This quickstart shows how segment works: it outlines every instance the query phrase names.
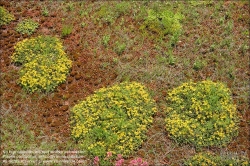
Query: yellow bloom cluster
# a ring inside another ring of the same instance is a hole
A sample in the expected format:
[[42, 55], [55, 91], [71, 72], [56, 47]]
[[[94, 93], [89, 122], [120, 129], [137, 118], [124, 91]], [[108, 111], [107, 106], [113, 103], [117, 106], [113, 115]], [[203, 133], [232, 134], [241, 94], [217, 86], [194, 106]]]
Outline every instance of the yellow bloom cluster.
[[14, 20], [15, 20], [14, 15], [9, 13], [4, 7], [0, 6], [0, 26], [5, 25]]
[[204, 81], [196, 83], [192, 82], [185, 83], [169, 92], [167, 99], [169, 104], [166, 111], [167, 115], [166, 120], [166, 128], [172, 138], [176, 140], [181, 143], [191, 143], [198, 147], [205, 146], [218, 146], [223, 145], [229, 142], [233, 136], [237, 135], [237, 129], [238, 131], [237, 123], [238, 119], [237, 114], [236, 107], [233, 103], [230, 95], [230, 91], [225, 85], [221, 83], [217, 83], [210, 81]]
[[237, 156], [233, 157], [225, 155], [220, 156], [211, 154], [212, 153], [199, 153], [197, 154], [186, 161], [184, 165], [189, 166], [226, 166], [224, 165], [233, 166], [233, 165], [248, 166], [249, 164], [249, 159], [248, 159], [245, 157], [241, 157]]
[[51, 91], [56, 88], [59, 84], [65, 81], [68, 73], [72, 65], [72, 62], [67, 56], [63, 49], [62, 43], [57, 38], [48, 36], [39, 36], [35, 38], [25, 39], [19, 42], [15, 46], [15, 51], [11, 57], [12, 61], [18, 64], [23, 64], [20, 74], [19, 82], [23, 87], [26, 91], [33, 92], [38, 90], [41, 91]]
[[121, 154], [124, 156], [128, 155], [133, 151], [138, 148], [146, 137], [146, 133], [148, 126], [153, 122], [153, 114], [157, 111], [155, 103], [150, 97], [145, 88], [142, 84], [135, 82], [127, 83], [129, 82], [123, 82], [125, 83], [118, 84], [108, 88], [103, 88], [95, 92], [95, 94], [86, 98], [86, 99], [73, 107], [71, 119], [72, 131], [72, 136], [81, 143], [82, 148], [88, 151], [90, 155], [102, 157], [105, 157], [106, 152], [111, 152], [114, 154]]

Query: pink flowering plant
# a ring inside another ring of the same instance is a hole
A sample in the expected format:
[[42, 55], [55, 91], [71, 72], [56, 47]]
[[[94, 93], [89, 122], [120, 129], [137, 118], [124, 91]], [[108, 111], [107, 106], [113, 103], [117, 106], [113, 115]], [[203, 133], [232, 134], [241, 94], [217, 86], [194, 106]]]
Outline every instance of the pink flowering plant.
[[100, 157], [96, 156], [94, 158], [94, 165], [98, 166], [99, 164], [100, 159], [98, 158]]
[[[124, 164], [125, 159], [124, 161], [122, 154], [117, 154], [117, 156], [112, 156], [112, 152], [107, 152], [106, 156], [105, 158], [100, 160], [98, 156], [95, 156], [94, 159], [94, 166], [104, 165], [105, 166], [109, 165], [120, 166], [124, 166], [125, 162]], [[147, 163], [149, 162], [143, 161], [143, 159], [139, 157], [140, 158], [136, 158], [130, 161], [128, 166], [146, 166], [150, 165]]]
[[129, 166], [148, 166], [148, 164], [145, 160], [144, 162], [142, 158], [137, 158], [135, 159], [134, 159], [129, 162]]
[[112, 152], [107, 152], [106, 156], [105, 158], [100, 160], [98, 156], [95, 156], [94, 159], [94, 164], [95, 166], [104, 165], [106, 166], [109, 165], [122, 166], [124, 162], [124, 160], [121, 154], [118, 154], [116, 157], [112, 155]]
[[115, 162], [115, 166], [122, 166], [124, 162], [124, 160], [121, 154], [118, 154]]

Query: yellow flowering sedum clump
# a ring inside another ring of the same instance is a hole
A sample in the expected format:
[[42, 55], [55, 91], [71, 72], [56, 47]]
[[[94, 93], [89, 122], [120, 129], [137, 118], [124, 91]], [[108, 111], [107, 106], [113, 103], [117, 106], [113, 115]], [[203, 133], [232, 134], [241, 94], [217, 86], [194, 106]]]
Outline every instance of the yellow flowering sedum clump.
[[9, 13], [4, 7], [0, 6], [0, 26], [9, 24], [10, 21], [11, 23], [11, 21], [15, 20], [14, 15]]
[[128, 81], [108, 88], [103, 88], [95, 92], [95, 94], [86, 98], [86, 99], [73, 107], [71, 119], [72, 129], [72, 135], [80, 144], [83, 149], [88, 151], [89, 155], [98, 156], [102, 158], [106, 157], [106, 152], [111, 152], [114, 154], [121, 154], [125, 157], [135, 150], [140, 147], [143, 141], [146, 137], [146, 133], [148, 126], [153, 122], [153, 115], [156, 111], [156, 107], [155, 103], [151, 98], [142, 84], [135, 82], [128, 83]]
[[180, 143], [189, 143], [193, 144], [198, 147], [207, 146], [219, 146], [224, 145], [230, 141], [232, 137], [237, 135], [237, 129], [238, 131], [237, 122], [238, 120], [237, 115], [236, 106], [234, 105], [230, 95], [230, 91], [225, 85], [221, 83], [217, 83], [210, 81], [204, 81], [196, 83], [193, 82], [185, 83], [169, 92], [167, 99], [169, 103], [167, 110], [166, 124], [166, 128], [170, 135], [170, 137]]
[[46, 91], [46, 92], [54, 90], [59, 84], [65, 81], [70, 69], [72, 65], [72, 62], [67, 56], [63, 49], [62, 43], [57, 38], [48, 36], [39, 36], [34, 38], [26, 39], [17, 43], [15, 47], [15, 51], [11, 58], [14, 63], [23, 65], [20, 71], [20, 75], [19, 82], [23, 87], [26, 90], [30, 92], [39, 91]]
[[187, 166], [199, 166], [204, 165], [213, 166], [226, 166], [224, 165], [230, 166], [234, 166], [238, 165], [243, 166], [248, 166], [249, 164], [249, 159], [246, 158], [248, 157], [240, 157], [236, 156], [232, 157], [231, 155], [224, 155], [222, 156], [214, 155], [210, 153], [199, 153], [197, 154], [186, 161], [185, 161], [184, 165]]

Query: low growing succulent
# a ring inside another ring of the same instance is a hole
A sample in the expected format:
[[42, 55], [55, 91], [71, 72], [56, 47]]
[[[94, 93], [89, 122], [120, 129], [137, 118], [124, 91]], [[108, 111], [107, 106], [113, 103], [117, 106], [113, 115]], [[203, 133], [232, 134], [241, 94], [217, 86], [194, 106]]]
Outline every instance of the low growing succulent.
[[224, 165], [231, 166], [247, 166], [250, 164], [248, 159], [246, 157], [242, 157], [236, 156], [233, 157], [229, 155], [215, 155], [210, 153], [206, 153], [202, 152], [204, 153], [199, 153], [184, 162], [184, 165], [187, 166], [198, 166], [202, 165], [217, 166], [226, 166]]
[[56, 37], [44, 36], [39, 36], [34, 38], [26, 39], [17, 43], [15, 47], [15, 51], [11, 57], [12, 61], [17, 64], [23, 65], [20, 71], [20, 75], [19, 82], [23, 88], [29, 92], [40, 91], [46, 91], [46, 92], [54, 90], [59, 84], [65, 81], [71, 67], [72, 62], [67, 56], [63, 49], [62, 43]]
[[167, 98], [168, 104], [166, 112], [166, 128], [171, 138], [180, 143], [191, 143], [197, 147], [212, 146], [221, 146], [226, 144], [230, 142], [233, 137], [237, 135], [238, 131], [238, 127], [237, 124], [238, 120], [236, 107], [233, 103], [230, 91], [225, 85], [221, 83], [217, 83], [207, 80], [196, 83], [192, 82], [184, 83], [178, 87], [169, 92]]
[[22, 34], [26, 34], [30, 35], [33, 34], [38, 27], [39, 25], [38, 23], [31, 19], [26, 19], [22, 21], [17, 24], [16, 31]]
[[0, 6], [0, 26], [9, 24], [11, 21], [15, 20], [15, 19], [14, 15], [9, 13], [4, 7]]
[[123, 156], [127, 156], [140, 147], [142, 143], [146, 138], [146, 132], [153, 119], [153, 115], [156, 111], [156, 106], [154, 100], [149, 95], [145, 88], [142, 84], [135, 82], [123, 82], [125, 83], [118, 84], [108, 88], [103, 88], [95, 92], [95, 94], [86, 98], [85, 100], [74, 106], [71, 112], [71, 117], [72, 135], [79, 143], [82, 149], [86, 150], [92, 156], [98, 156], [102, 161], [106, 155], [106, 152], [111, 152], [114, 154], [122, 154]]
[[180, 34], [182, 30], [182, 26], [180, 22], [183, 18], [183, 17], [181, 14], [177, 13], [176, 14], [169, 10], [165, 9], [158, 10], [150, 9], [148, 11], [148, 15], [145, 19], [141, 27], [141, 29], [146, 29], [153, 32], [158, 34], [161, 35], [171, 34], [172, 35], [176, 34]]

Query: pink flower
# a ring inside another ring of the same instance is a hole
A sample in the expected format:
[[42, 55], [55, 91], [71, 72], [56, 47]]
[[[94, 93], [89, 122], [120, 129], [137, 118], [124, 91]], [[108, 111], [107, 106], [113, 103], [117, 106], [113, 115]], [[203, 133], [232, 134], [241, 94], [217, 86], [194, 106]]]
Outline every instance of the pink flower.
[[121, 153], [120, 155], [119, 153], [117, 156], [118, 159], [121, 159], [122, 157]]
[[141, 158], [137, 158], [137, 163], [142, 163], [142, 159]]
[[131, 161], [130, 162], [129, 166], [148, 166], [148, 163], [147, 162], [142, 160], [142, 158], [137, 158]]
[[112, 152], [107, 152], [107, 158], [111, 157], [112, 156]]
[[94, 161], [94, 165], [99, 165], [99, 157], [97, 156], [95, 156]]
[[115, 162], [115, 166], [122, 166], [122, 165], [124, 161], [124, 159], [121, 159]]
[[130, 165], [134, 165], [138, 162], [136, 160], [132, 160], [131, 162], [130, 160]]

